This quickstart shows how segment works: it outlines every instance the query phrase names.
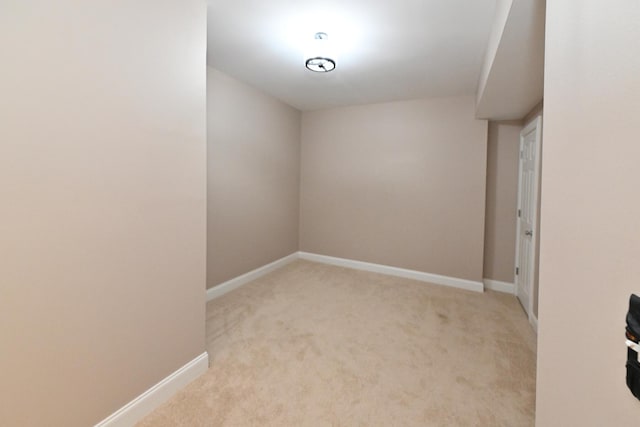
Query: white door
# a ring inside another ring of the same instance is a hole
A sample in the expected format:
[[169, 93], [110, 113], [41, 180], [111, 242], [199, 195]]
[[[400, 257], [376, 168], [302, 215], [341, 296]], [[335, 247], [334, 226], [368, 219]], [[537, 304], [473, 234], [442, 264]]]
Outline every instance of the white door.
[[515, 281], [518, 297], [530, 320], [533, 320], [533, 290], [536, 261], [538, 189], [540, 162], [541, 117], [538, 117], [523, 129], [520, 135], [520, 151], [518, 197], [518, 206], [516, 260], [516, 268]]

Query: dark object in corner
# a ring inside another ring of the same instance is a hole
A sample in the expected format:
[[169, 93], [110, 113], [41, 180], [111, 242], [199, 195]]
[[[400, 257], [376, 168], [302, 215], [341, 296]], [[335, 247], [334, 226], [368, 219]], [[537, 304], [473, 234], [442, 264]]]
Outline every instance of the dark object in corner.
[[627, 371], [626, 382], [633, 395], [640, 400], [640, 362], [638, 362], [638, 349], [637, 345], [640, 341], [640, 297], [634, 294], [630, 296], [629, 310], [626, 317], [626, 334], [628, 350], [627, 364], [626, 365]]

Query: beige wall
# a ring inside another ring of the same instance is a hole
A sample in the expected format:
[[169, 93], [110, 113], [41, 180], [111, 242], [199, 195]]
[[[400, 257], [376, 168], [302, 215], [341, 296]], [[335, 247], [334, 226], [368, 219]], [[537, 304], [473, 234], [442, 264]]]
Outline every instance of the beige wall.
[[487, 122], [474, 119], [474, 99], [470, 97], [429, 99], [340, 108], [303, 113], [302, 125], [301, 227], [300, 246], [303, 251], [382, 264], [477, 281], [482, 281], [486, 170]]
[[509, 16], [513, 4], [513, 0], [496, 0], [493, 20], [489, 37], [479, 78], [477, 95], [476, 96], [476, 105], [479, 104], [484, 94], [494, 61], [495, 61], [498, 50]]
[[640, 146], [637, 139], [640, 132], [640, 47], [640, 2], [585, 0], [578, 2], [549, 2], [547, 12], [547, 41], [545, 80], [542, 222], [538, 353], [537, 426], [629, 426], [638, 424], [640, 405], [625, 386], [625, 366], [624, 321], [630, 293], [640, 293], [640, 201], [638, 197]]
[[285, 104], [212, 68], [208, 68], [208, 266], [208, 288], [298, 251], [300, 148], [300, 112]]
[[522, 120], [523, 126], [525, 126], [528, 124], [537, 117], [542, 115], [543, 113], [543, 101], [540, 101], [539, 103], [535, 105], [532, 109]]
[[0, 365], [3, 369], [0, 390], [0, 424], [7, 426], [87, 426], [95, 424], [204, 351], [205, 261], [205, 84], [206, 4], [200, 1], [85, 2], [68, 0], [27, 2], [10, 0], [0, 5], [0, 94], [0, 304]]
[[514, 283], [515, 251], [516, 243], [517, 197], [520, 134], [522, 127], [522, 123], [518, 121], [489, 122], [488, 131], [486, 210], [484, 256], [484, 278], [510, 283]]

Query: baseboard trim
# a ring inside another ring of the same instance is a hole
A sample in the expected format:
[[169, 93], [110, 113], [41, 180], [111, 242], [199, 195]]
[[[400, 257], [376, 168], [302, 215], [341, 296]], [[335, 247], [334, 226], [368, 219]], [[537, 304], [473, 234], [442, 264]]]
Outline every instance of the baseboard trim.
[[483, 293], [484, 289], [483, 283], [469, 280], [405, 269], [390, 266], [346, 259], [304, 252], [298, 253], [300, 259], [327, 264], [367, 271], [405, 278], [446, 286]]
[[110, 416], [97, 424], [95, 427], [130, 427], [137, 423], [171, 397], [181, 389], [204, 373], [208, 368], [208, 353], [205, 352], [200, 355], [177, 370], [146, 391]]
[[530, 324], [531, 324], [536, 334], [538, 333], [538, 321], [537, 317], [533, 314], [532, 313], [529, 317]]
[[288, 264], [298, 259], [302, 259], [315, 262], [395, 276], [451, 287], [478, 292], [484, 292], [485, 283], [401, 268], [317, 254], [302, 252], [297, 252], [251, 271], [207, 290], [207, 302], [215, 299], [242, 286], [247, 283]]
[[507, 293], [515, 295], [516, 291], [515, 284], [513, 283], [504, 282], [490, 279], [484, 279], [483, 281], [486, 289], [487, 289], [499, 292]]
[[263, 266], [213, 287], [207, 290], [207, 301], [210, 301], [236, 289], [247, 283], [288, 264], [298, 259], [298, 254], [297, 252]]

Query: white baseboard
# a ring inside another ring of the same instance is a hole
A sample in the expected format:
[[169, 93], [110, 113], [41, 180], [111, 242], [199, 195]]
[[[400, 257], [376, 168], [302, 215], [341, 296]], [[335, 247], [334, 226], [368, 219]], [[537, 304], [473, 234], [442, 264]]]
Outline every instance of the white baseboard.
[[483, 279], [485, 288], [491, 290], [515, 295], [516, 291], [515, 284], [513, 283], [504, 282], [490, 279]]
[[538, 320], [536, 316], [532, 313], [529, 317], [530, 324], [531, 324], [536, 334], [538, 333]]
[[297, 252], [290, 255], [263, 266], [211, 288], [207, 290], [207, 301], [210, 301], [238, 288], [243, 285], [294, 261], [299, 258]]
[[371, 263], [340, 258], [304, 252], [297, 252], [225, 282], [207, 290], [207, 301], [210, 301], [240, 287], [245, 284], [286, 265], [298, 259], [303, 259], [316, 262], [395, 276], [446, 286], [458, 288], [478, 292], [483, 292], [485, 284], [480, 282], [411, 270]]
[[181, 389], [204, 373], [208, 368], [208, 353], [206, 351], [149, 389], [107, 418], [95, 425], [95, 427], [129, 427], [134, 425], [166, 401]]
[[298, 252], [299, 258], [316, 262], [378, 273], [421, 281], [446, 286], [479, 292], [484, 292], [484, 287], [483, 283], [469, 280], [456, 278], [434, 274], [371, 263], [315, 254], [303, 252]]

